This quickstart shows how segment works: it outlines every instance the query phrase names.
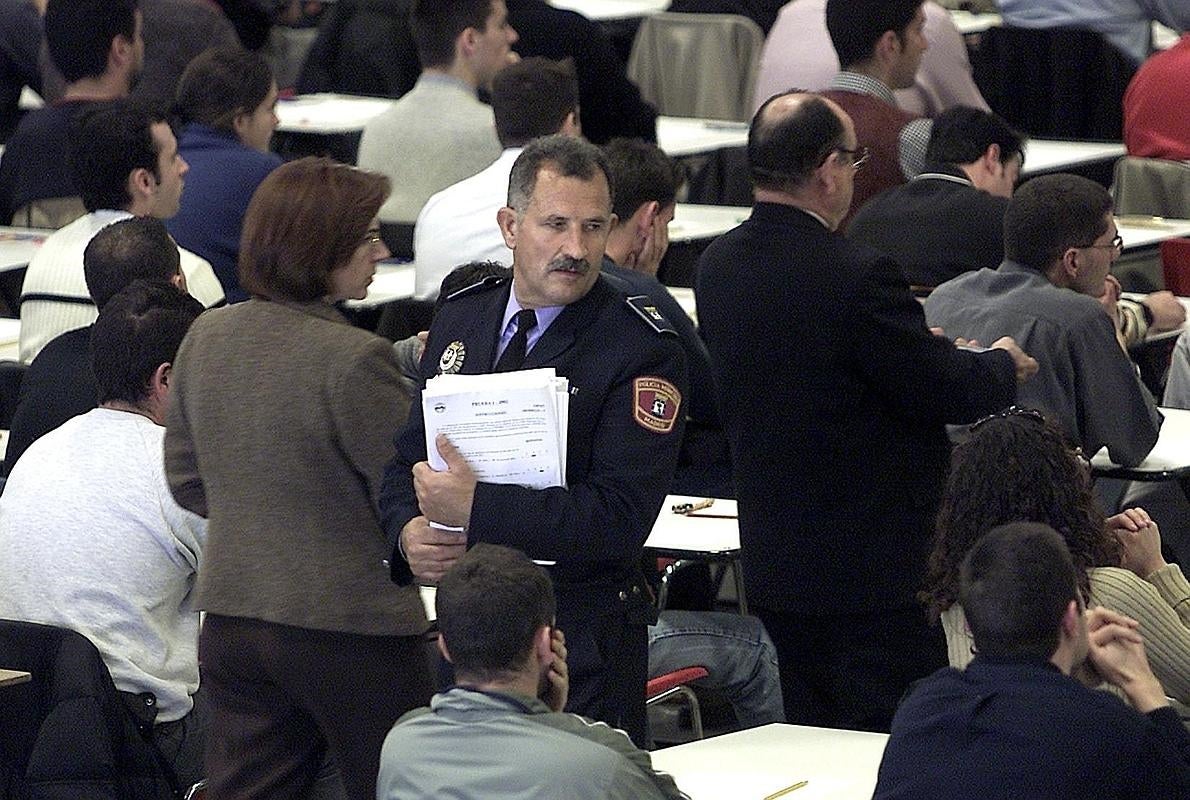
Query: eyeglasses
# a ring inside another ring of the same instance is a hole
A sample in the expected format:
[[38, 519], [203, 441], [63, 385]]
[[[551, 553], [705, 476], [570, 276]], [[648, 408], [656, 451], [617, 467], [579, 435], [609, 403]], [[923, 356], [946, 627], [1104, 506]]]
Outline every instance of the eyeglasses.
[[380, 231], [377, 229], [369, 229], [366, 233], [362, 242], [361, 241], [361, 246], [374, 246], [384, 243]]
[[1122, 235], [1117, 234], [1109, 244], [1092, 244], [1076, 246], [1076, 249], [1112, 249], [1118, 253], [1122, 253], [1123, 243]]
[[860, 146], [854, 149], [841, 148], [835, 148], [834, 152], [845, 154], [850, 159], [853, 170], [859, 170], [866, 164], [870, 157], [870, 152], [868, 147]]

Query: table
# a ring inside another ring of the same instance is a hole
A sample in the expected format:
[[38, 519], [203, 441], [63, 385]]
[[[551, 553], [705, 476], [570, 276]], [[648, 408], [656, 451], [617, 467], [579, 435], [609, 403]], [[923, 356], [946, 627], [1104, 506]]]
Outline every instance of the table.
[[751, 213], [751, 207], [677, 203], [674, 218], [668, 225], [669, 242], [680, 243], [714, 238], [734, 228], [749, 218]]
[[1112, 463], [1104, 447], [1091, 459], [1092, 472], [1095, 477], [1105, 477], [1144, 481], [1179, 480], [1190, 496], [1190, 427], [1190, 410], [1167, 408], [1160, 408], [1165, 418], [1160, 430], [1158, 441], [1147, 457], [1137, 467], [1123, 467]]
[[1121, 142], [1099, 142], [1029, 139], [1025, 145], [1025, 163], [1020, 175], [1029, 176], [1050, 172], [1067, 171], [1074, 168], [1116, 160], [1126, 154], [1126, 147]]
[[15, 318], [0, 317], [0, 360], [14, 361], [19, 359], [19, 348], [20, 320]]
[[53, 231], [48, 230], [0, 226], [0, 273], [26, 266], [42, 243]]
[[875, 786], [879, 766], [888, 738], [885, 734], [780, 724], [772, 724], [651, 752], [654, 768], [669, 773], [681, 789], [694, 800], [742, 799], [759, 800], [803, 780], [809, 781], [804, 787], [785, 796], [782, 800], [814, 800], [819, 797], [840, 800], [870, 798]]
[[993, 27], [998, 27], [1003, 23], [1000, 14], [990, 13], [976, 13], [960, 10], [951, 10], [950, 14], [953, 22], [961, 34], [968, 35], [981, 33]]
[[675, 158], [705, 154], [724, 148], [745, 146], [747, 142], [749, 123], [744, 122], [687, 117], [659, 116], [656, 124], [658, 145], [670, 156]]
[[[643, 547], [652, 554], [662, 557], [715, 562], [730, 566], [740, 614], [748, 613], [744, 583], [739, 561], [740, 545], [737, 501], [728, 499], [715, 498], [711, 507], [689, 514], [676, 514], [671, 510], [675, 505], [703, 501], [702, 497], [667, 495], [652, 529]], [[664, 608], [664, 589], [660, 605]]]
[[279, 100], [275, 109], [279, 120], [277, 131], [284, 133], [299, 133], [328, 135], [360, 132], [369, 121], [392, 107], [396, 100], [388, 98], [370, 97], [329, 93], [316, 93], [296, 96], [292, 98]]
[[1138, 215], [1116, 216], [1117, 229], [1124, 242], [1124, 250], [1152, 247], [1168, 239], [1190, 236], [1190, 220]]
[[414, 297], [415, 275], [415, 265], [411, 262], [381, 262], [378, 266], [365, 298], [361, 300], [347, 300], [346, 305], [351, 308], [373, 308], [392, 301], [408, 299]]
[[30, 682], [32, 678], [31, 673], [23, 671], [4, 669], [0, 669], [0, 687], [9, 686]]
[[600, 21], [622, 20], [639, 18], [665, 11], [669, 7], [671, 0], [548, 0], [549, 4], [555, 7], [571, 10], [582, 14], [591, 20]]

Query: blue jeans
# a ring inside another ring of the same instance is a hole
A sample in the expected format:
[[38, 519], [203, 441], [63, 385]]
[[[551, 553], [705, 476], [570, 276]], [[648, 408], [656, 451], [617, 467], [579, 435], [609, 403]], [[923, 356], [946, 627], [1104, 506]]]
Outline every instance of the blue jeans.
[[717, 688], [730, 701], [740, 726], [746, 728], [785, 720], [776, 650], [761, 622], [755, 617], [728, 613], [667, 610], [661, 612], [657, 625], [648, 627], [649, 678], [691, 666], [703, 666], [710, 674], [701, 684]]

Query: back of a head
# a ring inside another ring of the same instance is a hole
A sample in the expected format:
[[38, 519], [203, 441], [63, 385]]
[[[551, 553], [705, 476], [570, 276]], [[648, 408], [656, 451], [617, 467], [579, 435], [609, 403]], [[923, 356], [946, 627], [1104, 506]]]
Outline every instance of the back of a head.
[[1021, 657], [1048, 660], [1057, 649], [1062, 618], [1070, 602], [1078, 597], [1076, 569], [1062, 538], [1049, 526], [1035, 523], [1017, 522], [992, 529], [975, 544], [961, 565], [959, 599], [979, 653], [995, 657]]
[[562, 176], [576, 178], [583, 181], [591, 180], [601, 173], [607, 181], [609, 192], [614, 203], [615, 191], [610, 166], [602, 150], [584, 139], [557, 134], [531, 140], [514, 162], [509, 181], [508, 206], [522, 213], [526, 210], [535, 189], [538, 173], [547, 166]]
[[522, 146], [534, 138], [558, 133], [570, 113], [578, 111], [579, 93], [572, 60], [555, 61], [540, 57], [530, 57], [503, 68], [495, 76], [492, 83], [491, 100], [498, 138], [503, 148]]
[[553, 625], [556, 607], [551, 581], [546, 572], [519, 551], [506, 547], [481, 543], [466, 552], [439, 582], [436, 600], [438, 625], [458, 678], [476, 682], [488, 682], [517, 671], [524, 665], [532, 647], [535, 634], [541, 627]]
[[475, 261], [457, 266], [442, 279], [438, 296], [434, 302], [433, 311], [435, 315], [451, 294], [489, 277], [511, 277], [512, 269], [495, 261]]
[[1106, 216], [1112, 209], [1112, 198], [1103, 186], [1089, 179], [1069, 174], [1043, 175], [1029, 180], [1017, 189], [1008, 205], [1004, 221], [1004, 249], [1006, 258], [1043, 273], [1070, 248], [1089, 245], [1108, 230]]
[[151, 282], [170, 283], [180, 272], [180, 253], [162, 221], [151, 217], [135, 217], [119, 221], [100, 230], [90, 241], [84, 251], [83, 266], [87, 289], [97, 307], [101, 309], [113, 296], [138, 279]]
[[[794, 193], [804, 185], [834, 149], [845, 145], [845, 130], [842, 122], [823, 98], [797, 91], [792, 91], [769, 98], [754, 115], [748, 135], [747, 156], [752, 183], [758, 188]], [[802, 95], [801, 102], [791, 111], [777, 111], [787, 98]]]
[[491, 12], [492, 0], [416, 0], [410, 14], [410, 26], [419, 57], [423, 67], [443, 68], [452, 64], [455, 57], [455, 43], [459, 35], [468, 28], [474, 28], [481, 31], [485, 29], [488, 16]]
[[364, 241], [370, 225], [390, 191], [390, 182], [385, 176], [346, 165], [327, 158], [307, 157], [281, 165], [267, 176], [254, 193], [245, 214], [239, 250], [238, 276], [241, 286], [251, 294], [276, 300], [307, 302], [325, 297], [329, 291], [328, 277], [331, 271], [347, 262]]
[[887, 31], [894, 31], [900, 35], [914, 18], [924, 0], [828, 0], [826, 7], [826, 24], [833, 45], [843, 70], [872, 57], [876, 43]]
[[177, 87], [174, 111], [183, 123], [194, 122], [233, 134], [236, 115], [243, 113], [251, 114], [265, 99], [273, 84], [273, 75], [268, 63], [257, 53], [245, 50], [237, 46], [223, 46], [209, 49], [195, 57], [183, 71]]
[[683, 180], [683, 174], [679, 164], [665, 154], [657, 145], [638, 139], [616, 138], [603, 147], [612, 171], [612, 181], [616, 189], [613, 211], [622, 222], [629, 219], [642, 204], [656, 201], [662, 208], [673, 203]]
[[45, 39], [53, 62], [68, 83], [101, 76], [106, 70], [112, 40], [119, 34], [133, 42], [136, 32], [137, 0], [48, 0], [44, 18]]
[[1002, 118], [991, 112], [965, 106], [955, 106], [945, 111], [934, 119], [926, 154], [926, 163], [961, 165], [970, 164], [982, 157], [990, 145], [996, 144], [1000, 151], [1000, 161], [1005, 164], [1016, 155], [1023, 159], [1024, 136], [1006, 123]]
[[143, 167], [159, 178], [157, 146], [152, 135], [152, 124], [166, 121], [164, 115], [149, 107], [121, 100], [84, 110], [72, 120], [70, 131], [70, 159], [76, 187], [87, 211], [124, 209], [133, 201], [128, 191], [128, 179], [133, 170]]
[[178, 349], [190, 326], [203, 310], [202, 304], [183, 291], [168, 283], [153, 283], [137, 280], [112, 297], [100, 312], [91, 332], [91, 363], [98, 390], [98, 403], [117, 401], [136, 404], [147, 398], [153, 373], [162, 363], [173, 363]]

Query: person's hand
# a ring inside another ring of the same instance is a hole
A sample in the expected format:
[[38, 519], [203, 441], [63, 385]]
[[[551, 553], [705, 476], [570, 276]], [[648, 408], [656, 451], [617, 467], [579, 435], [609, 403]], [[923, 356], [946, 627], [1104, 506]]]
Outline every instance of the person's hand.
[[639, 247], [629, 254], [625, 266], [636, 271], [655, 276], [668, 247], [668, 226], [659, 213], [658, 203], [653, 201], [639, 233], [640, 241]]
[[1143, 579], [1166, 566], [1166, 562], [1161, 554], [1161, 540], [1158, 526], [1142, 508], [1132, 508], [1107, 519], [1108, 530], [1116, 537], [1121, 546], [1122, 566], [1136, 574]]
[[419, 363], [424, 355], [425, 347], [428, 340], [428, 331], [419, 331], [416, 335], [419, 345], [416, 359]]
[[467, 538], [463, 532], [448, 531], [430, 527], [429, 522], [424, 516], [418, 516], [409, 521], [400, 533], [401, 547], [411, 571], [418, 582], [428, 584], [436, 584], [466, 550]]
[[1148, 294], [1142, 302], [1154, 315], [1150, 328], [1157, 331], [1173, 330], [1184, 324], [1186, 320], [1186, 309], [1172, 292], [1164, 290]]
[[428, 518], [439, 524], [464, 528], [468, 526], [477, 481], [473, 471], [462, 456], [445, 435], [438, 434], [435, 445], [447, 466], [445, 471], [436, 471], [426, 462], [420, 462], [414, 465], [412, 472], [415, 491], [421, 512]]
[[1022, 350], [1011, 337], [1001, 337], [992, 344], [990, 349], [1002, 349], [1012, 357], [1015, 369], [1017, 383], [1022, 384], [1039, 371], [1038, 362]]
[[552, 630], [551, 646], [554, 656], [546, 676], [540, 699], [555, 712], [561, 712], [565, 707], [568, 697], [569, 680], [568, 676], [567, 651], [564, 633], [555, 626]]
[[1111, 318], [1116, 329], [1119, 330], [1120, 324], [1118, 304], [1122, 291], [1121, 285], [1114, 275], [1109, 274], [1105, 276], [1103, 291], [1097, 299]]
[[1098, 673], [1105, 681], [1121, 689], [1135, 708], [1143, 714], [1168, 704], [1163, 688], [1152, 672], [1147, 660], [1137, 621], [1107, 609], [1098, 607], [1086, 610], [1085, 617], [1088, 634], [1088, 657]]

